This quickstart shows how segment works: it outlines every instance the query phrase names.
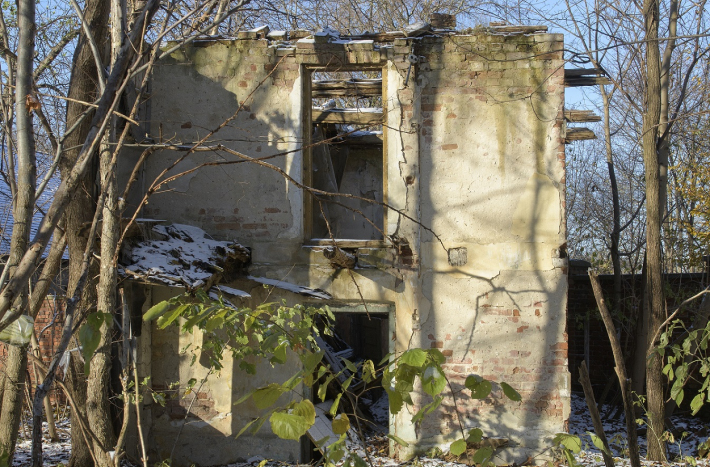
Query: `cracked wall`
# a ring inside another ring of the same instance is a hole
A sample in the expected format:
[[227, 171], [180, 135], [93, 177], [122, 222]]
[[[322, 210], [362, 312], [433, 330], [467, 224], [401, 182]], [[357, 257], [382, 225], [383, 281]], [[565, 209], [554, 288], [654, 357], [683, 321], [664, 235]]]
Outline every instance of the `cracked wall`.
[[[481, 33], [397, 39], [384, 45], [362, 40], [331, 44], [299, 39], [288, 43], [258, 39], [201, 42], [185, 48], [158, 65], [153, 78], [148, 133], [154, 142], [182, 146], [198, 141], [240, 109], [235, 118], [204, 143], [212, 148], [189, 155], [174, 171], [198, 169], [168, 184], [145, 205], [142, 216], [199, 226], [216, 238], [236, 240], [252, 249], [251, 274], [324, 290], [340, 301], [358, 302], [361, 293], [368, 301], [394, 304], [392, 350], [403, 351], [410, 347], [439, 348], [447, 358], [446, 367], [450, 381], [459, 387], [470, 373], [509, 383], [523, 395], [522, 403], [504, 402], [500, 393], [481, 402], [459, 401], [458, 409], [448, 401], [416, 429], [405, 412], [391, 419], [390, 432], [411, 443], [411, 449], [399, 449], [399, 456], [410, 456], [414, 449], [452, 441], [460, 413], [466, 426], [480, 426], [488, 436], [510, 438], [512, 447], [502, 454], [503, 461], [521, 463], [530, 455], [537, 455], [556, 432], [563, 431], [569, 414], [569, 381], [565, 324], [566, 282], [564, 206], [563, 70], [561, 34], [499, 35]], [[297, 185], [304, 180], [303, 76], [307, 68], [345, 69], [357, 65], [382, 67], [385, 116], [383, 144], [387, 213], [385, 231], [392, 243], [353, 245], [360, 266], [350, 272], [333, 268], [318, 246], [304, 238], [304, 197]], [[252, 381], [236, 367], [205, 384], [203, 423], [186, 427], [180, 463], [200, 463], [205, 440], [221, 440], [228, 448], [205, 459], [204, 465], [248, 458], [262, 441], [281, 444], [269, 454], [293, 460], [302, 454], [298, 443], [273, 440], [265, 429], [259, 437], [237, 443], [230, 439], [254, 414], [228, 409]], [[142, 348], [145, 361], [155, 360], [165, 348], [180, 348], [187, 336], [164, 336], [144, 329]], [[181, 156], [181, 151], [167, 148], [151, 155], [144, 167], [142, 184], [146, 188], [165, 167]], [[147, 409], [153, 436], [168, 439], [179, 428], [166, 410]], [[144, 375], [153, 373], [165, 382], [190, 371], [185, 360], [176, 359], [170, 371], [143, 364]], [[298, 302], [302, 298], [285, 292], [268, 298]], [[246, 162], [244, 156], [265, 159], [273, 168]], [[126, 153], [126, 166], [140, 154], [138, 149]], [[254, 288], [252, 304], [267, 297]], [[156, 289], [150, 304], [167, 293]], [[270, 370], [269, 377], [280, 378], [279, 370]], [[458, 255], [452, 267], [450, 249]]]

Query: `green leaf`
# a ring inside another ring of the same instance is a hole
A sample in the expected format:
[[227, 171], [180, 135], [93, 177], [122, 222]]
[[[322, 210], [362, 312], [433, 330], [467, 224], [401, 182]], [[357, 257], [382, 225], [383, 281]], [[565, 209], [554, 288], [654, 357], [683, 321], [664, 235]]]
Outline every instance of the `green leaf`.
[[169, 312], [158, 318], [157, 323], [159, 329], [165, 329], [169, 325], [175, 321], [189, 305], [182, 305], [177, 307], [176, 307], [169, 311]]
[[409, 445], [410, 444], [400, 438], [392, 434], [387, 434], [387, 437], [391, 439], [397, 443], [398, 444], [404, 447], [408, 447]]
[[286, 390], [282, 385], [276, 383], [272, 383], [267, 386], [257, 389], [252, 396], [255, 404], [260, 409], [264, 409], [274, 404], [277, 400]]
[[283, 342], [277, 346], [273, 351], [273, 355], [270, 361], [274, 363], [284, 364], [286, 362], [287, 348], [287, 342]]
[[362, 365], [362, 378], [365, 383], [369, 383], [373, 381], [376, 377], [376, 373], [373, 360], [365, 360]]
[[82, 345], [82, 354], [85, 362], [84, 371], [85, 375], [88, 375], [90, 370], [90, 362], [94, 354], [100, 343], [101, 336], [100, 331], [100, 325], [96, 326], [95, 320], [91, 320], [87, 317], [87, 322], [83, 325], [81, 327], [79, 331], [79, 340]]
[[158, 403], [161, 407], [165, 407], [166, 401], [165, 397], [162, 393], [156, 392], [152, 392], [150, 393], [154, 402]]
[[576, 454], [581, 450], [581, 440], [578, 436], [565, 433], [558, 433], [553, 439], [553, 444], [563, 446], [567, 449]]
[[435, 366], [427, 366], [421, 378], [422, 382], [422, 388], [428, 395], [435, 396], [442, 392], [446, 385], [446, 380], [442, 372]]
[[494, 450], [490, 447], [483, 447], [475, 451], [472, 461], [476, 464], [482, 464], [491, 458]]
[[479, 428], [475, 428], [471, 430], [470, 430], [468, 434], [467, 440], [469, 443], [476, 444], [481, 442], [483, 435], [483, 431]]
[[395, 391], [387, 391], [388, 395], [390, 411], [393, 415], [399, 413], [403, 406], [403, 401], [402, 397], [400, 393]]
[[433, 361], [439, 365], [443, 365], [446, 361], [446, 357], [442, 354], [442, 352], [435, 348], [433, 349], [429, 349], [428, 352], [430, 357]]
[[145, 312], [143, 316], [143, 321], [148, 322], [157, 318], [161, 316], [169, 310], [173, 306], [167, 299], [158, 303]]
[[320, 448], [324, 446], [325, 444], [331, 437], [328, 435], [314, 442], [315, 447], [320, 449]]
[[242, 434], [250, 428], [254, 423], [258, 421], [261, 417], [253, 419], [249, 422], [239, 431], [235, 437], [235, 439], [239, 438]]
[[239, 365], [239, 368], [246, 372], [247, 374], [254, 375], [256, 374], [256, 365], [255, 365], [244, 360], [242, 360]]
[[677, 379], [672, 386], [670, 394], [672, 399], [679, 405], [681, 404], [684, 397], [683, 385], [683, 381], [681, 379]]
[[484, 399], [490, 394], [492, 389], [492, 385], [490, 381], [486, 380], [481, 377], [477, 375], [471, 375], [466, 378], [465, 382], [465, 386], [471, 391], [471, 397], [474, 399]]
[[282, 439], [299, 440], [307, 431], [312, 425], [304, 417], [292, 413], [278, 412], [274, 412], [269, 419], [273, 433]]
[[237, 401], [233, 403], [233, 405], [237, 405], [242, 403], [252, 396], [253, 395], [253, 391], [250, 391], [238, 399]]
[[464, 439], [460, 439], [452, 443], [449, 450], [452, 455], [459, 456], [465, 452], [466, 450], [466, 442]]
[[504, 394], [511, 400], [518, 402], [522, 399], [520, 394], [513, 388], [505, 382], [501, 382], [500, 385], [503, 390]]
[[342, 397], [343, 393], [338, 393], [335, 398], [329, 410], [329, 414], [333, 417], [335, 416], [338, 410], [339, 403]]
[[347, 391], [354, 378], [355, 374], [351, 374], [341, 385], [343, 391]]
[[425, 351], [421, 349], [411, 349], [404, 352], [401, 356], [399, 362], [403, 364], [409, 365], [413, 367], [419, 368], [423, 366], [427, 359], [427, 355]]
[[340, 435], [346, 433], [350, 428], [350, 423], [348, 417], [344, 414], [341, 413], [332, 420], [332, 429], [334, 433]]
[[332, 379], [332, 377], [330, 377], [326, 380], [326, 384], [321, 384], [318, 389], [317, 395], [321, 402], [324, 402], [326, 397], [327, 397], [327, 388], [328, 384]]
[[292, 410], [293, 413], [302, 417], [312, 426], [315, 422], [316, 413], [315, 408], [312, 402], [307, 399], [305, 399], [295, 404]]
[[318, 352], [306, 352], [300, 356], [302, 362], [304, 366], [304, 370], [306, 373], [310, 373], [314, 371], [317, 366], [322, 360], [324, 355], [323, 350]]
[[594, 446], [598, 449], [606, 454], [611, 457], [612, 455], [608, 448], [605, 446], [601, 438], [595, 434], [590, 432], [587, 432], [589, 435], [591, 439]]
[[697, 412], [701, 409], [704, 404], [704, 393], [698, 393], [693, 399], [690, 404], [690, 407], [692, 411], [693, 416], [697, 414]]
[[350, 372], [355, 373], [357, 372], [357, 368], [355, 364], [354, 364], [349, 360], [345, 358], [341, 358], [341, 361]]

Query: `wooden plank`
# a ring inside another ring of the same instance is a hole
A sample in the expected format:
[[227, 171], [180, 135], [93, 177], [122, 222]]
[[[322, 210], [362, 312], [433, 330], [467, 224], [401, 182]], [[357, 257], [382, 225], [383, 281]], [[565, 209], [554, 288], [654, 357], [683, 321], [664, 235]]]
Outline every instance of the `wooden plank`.
[[601, 75], [604, 73], [600, 69], [596, 68], [576, 68], [574, 69], [565, 69], [564, 72], [565, 78], [569, 77], [584, 76], [597, 75]]
[[569, 143], [573, 141], [588, 140], [596, 139], [595, 133], [587, 128], [568, 128], [566, 134], [565, 142]]
[[566, 87], [579, 87], [588, 86], [605, 85], [612, 84], [611, 80], [606, 77], [600, 76], [595, 77], [581, 77], [565, 78], [564, 83]]
[[327, 415], [333, 402], [331, 399], [315, 406], [316, 416], [315, 423], [307, 432], [308, 437], [315, 443], [328, 436], [328, 438], [323, 445], [318, 448], [322, 453], [325, 453], [326, 448], [331, 445], [339, 439], [339, 436], [332, 431], [332, 423]]
[[349, 124], [360, 125], [378, 125], [382, 123], [383, 115], [382, 111], [362, 112], [355, 109], [338, 109], [322, 110], [312, 109], [312, 123], [319, 123]]
[[352, 80], [330, 80], [316, 81], [312, 83], [312, 98], [339, 97], [373, 97], [382, 95], [382, 79], [361, 79], [354, 79]]
[[575, 87], [611, 84], [611, 81], [605, 76], [603, 71], [597, 68], [580, 68], [576, 69], [564, 69], [564, 81], [566, 87]]
[[597, 122], [601, 121], [601, 117], [595, 114], [590, 110], [564, 110], [564, 118], [569, 122]]

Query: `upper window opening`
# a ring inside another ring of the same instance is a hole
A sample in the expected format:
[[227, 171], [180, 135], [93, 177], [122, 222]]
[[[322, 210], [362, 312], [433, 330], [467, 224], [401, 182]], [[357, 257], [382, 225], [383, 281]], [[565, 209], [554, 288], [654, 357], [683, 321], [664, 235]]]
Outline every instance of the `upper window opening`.
[[312, 187], [330, 193], [336, 193], [350, 196], [309, 196], [307, 209], [310, 238], [316, 240], [333, 238], [355, 240], [383, 240], [384, 210], [381, 204], [384, 200], [383, 113], [382, 70], [341, 71], [312, 71], [309, 89], [311, 105], [307, 106], [311, 148], [307, 153], [307, 176]]

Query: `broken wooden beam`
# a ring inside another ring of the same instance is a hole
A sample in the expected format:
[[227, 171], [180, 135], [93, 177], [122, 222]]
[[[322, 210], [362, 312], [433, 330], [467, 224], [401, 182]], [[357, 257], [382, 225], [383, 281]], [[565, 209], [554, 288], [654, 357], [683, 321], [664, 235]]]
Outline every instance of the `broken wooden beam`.
[[601, 117], [595, 114], [590, 110], [564, 110], [564, 117], [567, 122], [601, 122]]
[[324, 248], [323, 253], [324, 257], [329, 260], [332, 265], [336, 267], [347, 269], [354, 269], [356, 262], [356, 257], [353, 255], [337, 247], [333, 246], [333, 247]]
[[343, 97], [373, 97], [382, 95], [382, 79], [353, 79], [351, 80], [332, 80], [314, 81], [311, 86], [312, 98]]
[[576, 87], [611, 84], [611, 81], [605, 76], [602, 70], [595, 68], [582, 68], [578, 69], [564, 69], [564, 81], [566, 87]]
[[312, 123], [319, 123], [350, 124], [369, 126], [382, 124], [383, 119], [383, 111], [363, 111], [360, 109], [332, 109], [326, 110], [312, 109]]
[[582, 127], [580, 128], [568, 128], [566, 132], [565, 142], [568, 143], [575, 141], [588, 140], [596, 139], [595, 133], [591, 130], [587, 128]]

